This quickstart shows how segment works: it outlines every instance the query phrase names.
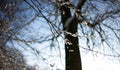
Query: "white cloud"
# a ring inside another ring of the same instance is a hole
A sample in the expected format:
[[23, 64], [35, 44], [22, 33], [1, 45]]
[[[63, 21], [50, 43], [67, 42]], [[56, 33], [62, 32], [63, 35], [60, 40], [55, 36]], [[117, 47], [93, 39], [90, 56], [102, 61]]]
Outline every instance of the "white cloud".
[[82, 58], [83, 70], [119, 70], [120, 63], [118, 61], [118, 63], [114, 60], [112, 60], [108, 59], [103, 56], [100, 55], [96, 57], [92, 56], [94, 55], [88, 54], [86, 55], [82, 55]]

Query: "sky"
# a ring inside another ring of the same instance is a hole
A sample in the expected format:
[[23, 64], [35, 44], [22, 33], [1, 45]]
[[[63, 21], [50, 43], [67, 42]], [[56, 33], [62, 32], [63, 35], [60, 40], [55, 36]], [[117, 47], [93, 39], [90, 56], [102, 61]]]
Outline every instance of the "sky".
[[[86, 54], [87, 53], [81, 52], [82, 60], [82, 64], [83, 70], [119, 70], [120, 62], [120, 61], [114, 58], [111, 59], [98, 54], [97, 55], [97, 56], [92, 55], [92, 53], [90, 53], [90, 52]], [[33, 27], [37, 30], [38, 28], [39, 31], [33, 34], [36, 34], [34, 35], [38, 34], [40, 36], [41, 35], [45, 35], [43, 36], [50, 34], [45, 31], [49, 31], [51, 29], [47, 29], [50, 27], [46, 27], [45, 23], [39, 21], [37, 21], [33, 23], [36, 23], [37, 25], [34, 24], [30, 26], [35, 26]], [[41, 62], [36, 59], [32, 59], [28, 61], [28, 64], [34, 65], [35, 64], [42, 64], [42, 65], [39, 70], [56, 70], [51, 68], [45, 64], [43, 63], [45, 62]], [[55, 60], [53, 59], [52, 58], [51, 63], [55, 61], [56, 61], [59, 63], [57, 64], [61, 70], [64, 70], [64, 66], [60, 63], [59, 58]], [[40, 45], [39, 47], [42, 46], [43, 48], [43, 45], [45, 46], [45, 44], [44, 44], [42, 45]], [[34, 57], [36, 56], [33, 56], [29, 57], [28, 58], [28, 59], [32, 57]], [[40, 30], [39, 27], [38, 23], [39, 23], [41, 27], [40, 26]], [[62, 63], [64, 64], [64, 57]], [[30, 30], [35, 30], [33, 28]], [[37, 47], [39, 46], [37, 45], [35, 46]], [[49, 53], [50, 51], [46, 52]], [[30, 32], [35, 32], [33, 31], [32, 31]], [[47, 49], [45, 50], [47, 51]], [[54, 53], [56, 53], [55, 51]], [[63, 52], [63, 49], [62, 50]]]
[[[120, 67], [120, 61], [117, 59], [113, 58], [111, 59], [101, 55], [97, 54], [97, 56], [94, 55], [90, 52], [86, 54], [87, 53], [81, 52], [82, 62], [82, 64], [83, 70], [119, 70], [120, 69], [119, 65]], [[33, 22], [36, 23], [36, 25], [32, 24], [34, 25], [30, 25], [34, 27], [35, 28], [31, 28], [31, 32], [30, 32], [27, 30], [29, 34], [30, 35], [34, 35], [32, 36], [38, 35], [42, 37], [43, 34], [44, 36], [50, 34], [45, 31], [50, 31], [50, 29], [47, 29], [50, 27], [46, 27], [45, 23], [42, 23], [45, 21], [41, 22], [43, 21], [40, 22], [41, 21], [35, 21], [37, 22]], [[36, 59], [32, 59], [33, 57], [36, 58], [34, 54], [33, 56], [27, 56], [27, 59], [29, 59], [28, 62], [28, 64], [32, 65], [37, 64], [39, 65], [40, 64], [44, 65], [42, 67], [41, 66], [39, 70], [48, 70], [53, 69], [49, 67], [51, 66], [46, 66], [48, 65], [44, 64], [44, 62], [41, 62]], [[54, 59], [51, 59], [51, 64], [53, 62], [54, 64], [54, 61], [56, 61], [59, 63], [55, 65], [58, 65], [61, 70], [64, 70], [64, 65], [63, 67], [64, 61], [64, 57], [62, 63], [61, 65], [61, 63], [60, 64], [59, 58], [55, 60]], [[36, 32], [34, 30], [36, 29], [37, 31], [37, 29], [40, 31]], [[25, 53], [24, 54], [28, 55], [26, 54], [31, 54], [27, 52]], [[45, 44], [41, 45], [39, 47], [42, 46], [43, 48], [43, 45], [46, 46]], [[39, 26], [42, 26], [40, 28], [39, 30]], [[36, 47], [38, 47], [38, 46], [37, 44]], [[51, 51], [46, 52], [48, 53]], [[55, 53], [56, 55], [56, 52], [52, 52]], [[41, 25], [38, 25], [38, 22], [39, 24]], [[47, 50], [46, 48], [45, 52]], [[34, 32], [36, 33], [31, 33]], [[63, 53], [63, 48], [62, 51]], [[55, 70], [54, 68], [53, 70]]]
[[[112, 58], [112, 59], [99, 54], [95, 55], [94, 56], [91, 52], [87, 53], [81, 51], [82, 60], [82, 64], [83, 70], [119, 70], [120, 62], [118, 59], [114, 58]], [[34, 65], [35, 64], [42, 64], [42, 66], [40, 66], [38, 70], [57, 70], [55, 68], [51, 69], [51, 67], [46, 65], [47, 64], [43, 64], [45, 63], [37, 60], [38, 59], [34, 60], [36, 59], [32, 59], [28, 61], [28, 64]], [[59, 62], [60, 58], [57, 58], [57, 60], [51, 59], [51, 62], [57, 61], [59, 63], [56, 63], [58, 66], [60, 70], [64, 70], [64, 65], [61, 65], [64, 64], [64, 58], [63, 59], [62, 64], [61, 64], [60, 60]], [[47, 46], [48, 43], [43, 43], [45, 44], [35, 45], [34, 46], [34, 47], [38, 47], [39, 50], [41, 46], [43, 47]], [[42, 24], [42, 27], [38, 33], [41, 33], [42, 34], [41, 30], [47, 31], [48, 30], [44, 30], [45, 24], [44, 26], [42, 22], [40, 25], [41, 26]], [[39, 29], [38, 25], [38, 23], [36, 27], [36, 25], [31, 25], [34, 27], [36, 28], [34, 29]], [[65, 47], [64, 46], [63, 40], [62, 39], [61, 46]], [[64, 50], [62, 47], [61, 52], [64, 52]], [[33, 56], [29, 57], [28, 58], [28, 59], [32, 57], [34, 57], [36, 56]], [[45, 53], [48, 53], [50, 52], [50, 50], [47, 52]], [[64, 57], [64, 53], [61, 54], [63, 54], [63, 58]], [[46, 52], [48, 49], [45, 49]], [[56, 55], [56, 52], [52, 52], [55, 53]], [[45, 35], [44, 32], [43, 34]], [[33, 28], [32, 30], [34, 30]], [[83, 45], [83, 42], [82, 43]]]
[[83, 70], [119, 70], [120, 62], [119, 60], [115, 59], [110, 59], [106, 57], [101, 55], [95, 56], [93, 56], [93, 55], [89, 53], [90, 54], [84, 55], [82, 56], [83, 66]]
[[[83, 70], [119, 70], [120, 63], [119, 59], [115, 58], [107, 57], [103, 55], [99, 54], [95, 55], [92, 54], [94, 53], [89, 52], [87, 53], [81, 52], [82, 62], [82, 66]], [[40, 61], [32, 59], [28, 62], [28, 63], [32, 65], [33, 63], [33, 65], [36, 64], [40, 64], [40, 63], [43, 65], [41, 66], [40, 66], [38, 70], [58, 70], [55, 68], [53, 68], [45, 64], [43, 63], [45, 62], [40, 62]], [[58, 61], [58, 64], [56, 64], [60, 70], [64, 70], [64, 66], [62, 65], [63, 63], [64, 65], [64, 61], [62, 61], [62, 64], [61, 63], [59, 60], [59, 58], [58, 58], [55, 60], [54, 59], [50, 62], [52, 63], [53, 60], [53, 62], [56, 61]]]
[[[120, 62], [118, 59], [114, 58], [112, 58], [112, 59], [99, 54], [95, 55], [93, 55], [90, 51], [89, 53], [83, 52], [81, 49], [82, 63], [83, 70], [119, 70]], [[47, 65], [43, 62], [39, 61], [36, 59], [30, 59], [32, 60], [28, 60], [28, 64], [32, 65], [36, 64], [40, 65], [38, 64], [42, 64], [42, 66], [40, 66], [38, 70], [57, 70], [55, 68], [51, 69], [51, 67]], [[64, 70], [64, 49], [63, 50], [64, 44], [62, 39], [61, 42], [59, 38], [60, 44], [62, 48], [61, 47], [61, 52], [63, 52], [62, 54], [63, 58], [62, 57], [63, 60], [61, 65], [61, 62], [58, 60], [60, 60], [59, 56], [57, 59], [51, 59], [50, 58], [51, 62], [57, 61], [58, 63], [55, 64], [58, 65], [58, 66], [60, 70]], [[40, 26], [42, 26], [40, 29], [40, 31], [37, 32], [41, 34], [39, 35], [47, 35], [47, 32], [41, 32], [41, 30], [46, 31], [47, 31], [49, 30], [44, 30], [45, 28], [44, 27], [47, 26], [43, 23], [41, 23]], [[39, 50], [41, 50], [40, 46], [41, 47], [46, 47], [47, 45], [48, 44], [49, 46], [49, 43], [42, 43], [44, 44], [38, 44], [40, 45], [36, 44], [36, 46], [34, 43], [34, 47], [38, 47]], [[38, 29], [39, 30], [39, 27], [37, 23], [36, 22], [37, 26], [35, 24], [30, 26], [33, 26], [32, 30], [33, 30], [34, 30], [34, 26], [36, 30]], [[45, 52], [48, 53], [51, 51], [47, 49], [44, 50], [49, 52]], [[28, 57], [28, 59], [36, 56], [33, 56], [35, 55]], [[83, 44], [85, 42], [79, 41]], [[55, 53], [56, 55], [56, 52], [52, 52]], [[31, 31], [33, 32], [34, 32], [34, 31]], [[35, 34], [36, 36], [36, 33]]]
[[[98, 57], [91, 55], [93, 54], [90, 53], [82, 55], [82, 64], [83, 70], [119, 70], [120, 62], [119, 60], [115, 59], [110, 59], [100, 55], [101, 56], [96, 56]], [[43, 67], [39, 67], [39, 69], [37, 70], [52, 70], [52, 68], [51, 68], [48, 66], [44, 66], [44, 65], [43, 63]], [[31, 60], [31, 62], [28, 62], [31, 64], [32, 62], [34, 66], [34, 63], [40, 63], [38, 62], [34, 62], [34, 60]], [[64, 70], [64, 67], [60, 66], [61, 67], [60, 70]], [[55, 69], [53, 67], [53, 70], [57, 70]], [[58, 65], [60, 65], [59, 63]], [[54, 61], [54, 60], [53, 59], [53, 61]]]

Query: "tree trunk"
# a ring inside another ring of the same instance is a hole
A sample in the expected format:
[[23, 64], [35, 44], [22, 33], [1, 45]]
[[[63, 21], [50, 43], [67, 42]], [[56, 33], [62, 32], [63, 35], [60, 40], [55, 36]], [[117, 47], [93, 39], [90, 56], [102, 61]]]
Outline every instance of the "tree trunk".
[[[79, 45], [78, 40], [78, 36], [73, 36], [70, 34], [65, 33], [65, 41], [66, 39], [65, 48], [65, 57], [66, 67], [65, 65], [66, 69], [67, 70], [82, 70], [82, 64], [80, 54], [79, 46], [77, 45]], [[61, 20], [63, 24], [63, 30], [65, 30], [67, 32], [74, 34], [78, 32], [77, 30], [78, 22], [76, 17], [75, 17], [72, 19], [68, 21], [72, 21], [68, 23], [70, 24], [68, 25], [66, 29], [66, 24], [69, 24], [65, 22], [67, 22], [70, 17], [71, 19], [71, 15], [70, 8], [69, 8], [65, 6], [61, 6], [61, 10], [60, 8], [61, 12]]]
[[[79, 50], [80, 52], [79, 48], [78, 44], [79, 46], [78, 42], [78, 36], [76, 37], [71, 36], [73, 35], [68, 34], [67, 33], [65, 37], [67, 41], [65, 45], [65, 49], [66, 61], [66, 70], [82, 70], [81, 61], [80, 54]], [[70, 24], [69, 28], [68, 28], [67, 32], [69, 32], [73, 34], [75, 34], [77, 31], [77, 24], [75, 18]], [[68, 43], [67, 44], [67, 42], [68, 42]]]

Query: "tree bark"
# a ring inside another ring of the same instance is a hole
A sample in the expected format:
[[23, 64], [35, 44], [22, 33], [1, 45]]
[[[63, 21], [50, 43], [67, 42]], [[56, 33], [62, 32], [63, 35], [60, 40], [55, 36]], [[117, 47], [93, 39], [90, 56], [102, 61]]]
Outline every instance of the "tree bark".
[[[75, 36], [75, 37], [69, 34], [66, 34], [65, 32], [65, 41], [66, 39], [65, 48], [65, 58], [66, 66], [65, 64], [66, 69], [64, 70], [82, 70], [82, 64], [80, 54], [79, 46], [77, 45], [79, 45], [78, 40], [78, 36]], [[74, 34], [78, 32], [77, 30], [78, 22], [76, 16], [73, 18], [71, 22], [69, 22], [69, 26], [66, 28], [65, 26], [68, 19], [72, 17], [71, 16], [70, 8], [69, 8], [65, 6], [61, 6], [60, 11], [61, 9], [61, 20], [63, 24], [63, 30], [65, 30], [67, 32]]]
[[[66, 62], [66, 70], [82, 70], [82, 64], [80, 54], [79, 46], [77, 45], [79, 45], [78, 41], [78, 37], [79, 36], [75, 37], [69, 34], [66, 34], [65, 39], [66, 37], [67, 42], [66, 41], [65, 48]], [[69, 25], [67, 32], [69, 32], [73, 34], [77, 33], [78, 31], [77, 30], [77, 26], [78, 24], [76, 18], [70, 23], [70, 27]], [[67, 43], [68, 41], [70, 44]]]

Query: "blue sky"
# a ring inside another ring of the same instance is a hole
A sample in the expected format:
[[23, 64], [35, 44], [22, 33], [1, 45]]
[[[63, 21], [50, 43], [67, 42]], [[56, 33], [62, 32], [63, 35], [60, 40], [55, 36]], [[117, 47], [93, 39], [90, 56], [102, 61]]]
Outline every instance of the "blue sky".
[[[52, 68], [56, 69], [57, 68], [64, 69], [64, 64], [65, 66], [64, 59], [65, 61], [64, 56], [65, 58], [64, 51], [64, 42], [62, 38], [62, 40], [58, 38], [58, 40], [60, 45], [59, 47], [58, 43], [53, 46], [50, 46], [51, 41], [40, 43], [33, 43], [31, 44], [33, 48], [37, 49], [38, 51], [39, 49], [40, 54], [36, 54], [36, 53], [35, 51], [34, 55], [29, 55], [32, 54], [28, 51], [23, 53], [28, 56], [25, 58], [29, 59], [28, 62], [28, 64], [32, 65], [37, 64], [39, 65], [41, 70], [46, 70], [51, 68], [50, 65], [52, 65], [57, 64]], [[104, 55], [95, 54], [90, 52], [86, 54], [86, 51], [82, 49], [81, 50], [82, 62], [83, 66], [83, 70], [111, 70], [115, 69], [113, 70], [118, 70], [120, 65], [120, 62], [119, 64], [118, 59], [114, 58], [111, 59], [103, 56]], [[23, 31], [24, 34], [24, 31], [26, 32], [25, 33], [24, 35], [29, 36], [27, 37], [32, 39], [34, 37], [39, 39], [39, 41], [43, 41], [42, 40], [47, 38], [44, 37], [49, 36], [50, 36], [49, 38], [53, 36], [50, 30], [49, 24], [44, 19], [40, 17], [38, 17], [37, 20], [32, 23], [28, 29], [27, 29]], [[54, 20], [56, 18], [53, 18], [54, 15], [52, 17], [52, 19], [51, 16], [47, 16], [46, 12], [52, 11], [54, 9], [51, 9], [51, 8], [43, 5], [44, 9], [43, 7], [44, 10], [49, 9], [44, 13], [43, 14], [49, 18]], [[87, 41], [83, 38], [80, 38], [79, 43], [80, 41], [81, 46], [82, 46], [86, 47], [86, 43], [84, 42]], [[91, 29], [89, 27], [82, 25], [86, 28], [84, 28], [86, 32], [90, 32]], [[57, 21], [53, 21], [54, 24], [60, 21], [59, 19], [61, 19], [59, 18], [55, 20], [59, 20]], [[98, 43], [97, 47], [98, 49], [96, 50], [100, 50], [99, 47], [99, 41]], [[59, 52], [61, 52], [61, 59], [59, 58], [60, 56], [59, 57]], [[43, 59], [41, 57], [42, 55], [45, 59], [46, 58], [43, 62]], [[93, 11], [92, 13], [87, 13], [90, 14], [91, 14], [95, 15]], [[100, 40], [100, 39], [101, 38], [96, 38], [97, 41]], [[94, 34], [97, 36], [95, 37], [99, 37], [99, 35], [97, 35], [96, 34], [98, 33]], [[112, 42], [113, 45], [116, 42]], [[107, 53], [109, 53], [108, 51], [108, 47], [107, 49]], [[51, 14], [54, 14], [54, 13], [53, 11]], [[110, 31], [107, 29], [106, 29], [106, 30]], [[46, 3], [45, 5], [47, 5]], [[90, 16], [92, 15], [88, 15]]]

